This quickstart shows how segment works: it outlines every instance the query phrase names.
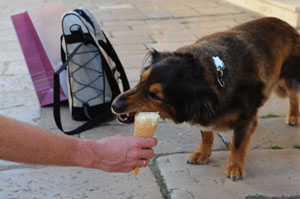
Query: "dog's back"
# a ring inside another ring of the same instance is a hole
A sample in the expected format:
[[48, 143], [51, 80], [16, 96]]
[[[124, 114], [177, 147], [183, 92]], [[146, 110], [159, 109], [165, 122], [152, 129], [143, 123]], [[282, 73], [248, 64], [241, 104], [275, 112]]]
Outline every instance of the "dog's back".
[[[285, 22], [279, 19], [270, 17], [266, 17], [249, 22], [235, 27], [227, 31], [216, 33], [202, 38], [194, 44], [179, 49], [178, 52], [184, 53], [187, 52], [194, 54], [204, 66], [206, 65], [207, 72], [215, 76], [216, 73], [214, 64], [203, 61], [209, 59], [212, 54], [220, 55], [226, 64], [226, 75], [224, 81], [230, 86], [224, 89], [223, 95], [230, 95], [236, 93], [237, 86], [240, 87], [245, 83], [249, 86], [249, 83], [258, 85], [262, 82], [263, 86], [261, 96], [262, 99], [257, 103], [263, 104], [270, 95], [274, 88], [279, 96], [286, 97], [290, 91], [299, 92], [300, 86], [300, 35], [295, 29]], [[254, 89], [256, 94], [250, 96], [255, 96], [262, 89]], [[211, 83], [216, 82], [212, 78]], [[226, 97], [221, 97], [224, 99], [229, 99]]]

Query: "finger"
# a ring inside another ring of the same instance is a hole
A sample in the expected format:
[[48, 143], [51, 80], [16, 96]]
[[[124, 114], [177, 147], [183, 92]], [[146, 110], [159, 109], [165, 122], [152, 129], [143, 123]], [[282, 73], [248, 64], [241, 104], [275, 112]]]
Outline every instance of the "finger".
[[152, 158], [154, 155], [154, 150], [152, 149], [136, 149], [132, 151], [131, 150], [128, 154], [127, 152], [127, 158], [130, 160], [148, 159]]
[[142, 149], [137, 153], [139, 154], [138, 157], [140, 159], [151, 159], [154, 155], [154, 150], [152, 149]]
[[157, 139], [155, 138], [136, 138], [135, 141], [135, 145], [136, 147], [145, 148], [151, 148], [157, 145]]
[[154, 154], [154, 150], [152, 149], [141, 149], [137, 151], [136, 151], [133, 156], [133, 158], [140, 159], [149, 159], [153, 158]]

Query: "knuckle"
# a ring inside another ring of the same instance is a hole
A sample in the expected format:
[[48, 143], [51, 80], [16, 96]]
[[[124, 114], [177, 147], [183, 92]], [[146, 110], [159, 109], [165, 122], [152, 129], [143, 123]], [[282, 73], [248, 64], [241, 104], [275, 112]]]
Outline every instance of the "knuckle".
[[132, 142], [133, 147], [139, 147], [139, 143], [137, 139], [134, 139]]
[[130, 155], [131, 158], [133, 159], [137, 159], [138, 157], [138, 152], [136, 151], [132, 151]]

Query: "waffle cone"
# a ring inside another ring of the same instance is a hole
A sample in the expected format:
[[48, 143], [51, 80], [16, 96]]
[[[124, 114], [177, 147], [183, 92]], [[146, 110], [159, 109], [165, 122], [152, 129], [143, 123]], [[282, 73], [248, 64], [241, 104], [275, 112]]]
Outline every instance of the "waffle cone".
[[[137, 114], [135, 118], [134, 129], [134, 135], [135, 137], [146, 138], [152, 138], [158, 125], [158, 122], [159, 116], [157, 113], [149, 112], [141, 112]], [[139, 171], [140, 168], [138, 166], [134, 171], [134, 175], [137, 175]]]
[[158, 125], [158, 121], [153, 121], [150, 117], [149, 119], [141, 120], [135, 120], [134, 129], [134, 135], [135, 137], [148, 138], [153, 137], [154, 134], [157, 126]]

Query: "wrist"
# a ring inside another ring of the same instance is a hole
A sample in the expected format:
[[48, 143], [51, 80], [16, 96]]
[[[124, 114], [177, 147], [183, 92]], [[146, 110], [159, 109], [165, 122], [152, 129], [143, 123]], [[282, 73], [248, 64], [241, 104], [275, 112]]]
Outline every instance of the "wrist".
[[93, 168], [93, 161], [94, 163], [93, 157], [94, 159], [93, 152], [93, 147], [95, 143], [95, 141], [94, 140], [82, 139], [78, 139], [77, 144], [74, 160], [75, 167], [76, 166], [88, 168]]

